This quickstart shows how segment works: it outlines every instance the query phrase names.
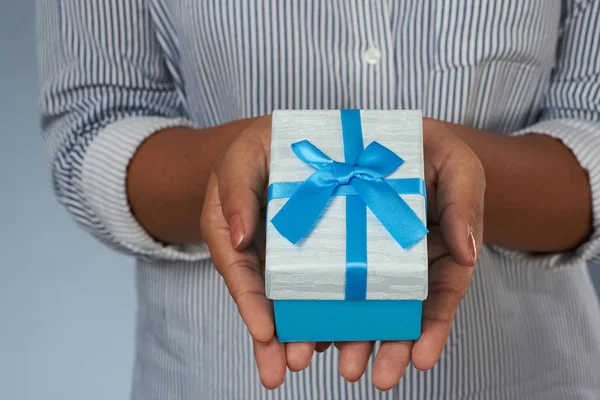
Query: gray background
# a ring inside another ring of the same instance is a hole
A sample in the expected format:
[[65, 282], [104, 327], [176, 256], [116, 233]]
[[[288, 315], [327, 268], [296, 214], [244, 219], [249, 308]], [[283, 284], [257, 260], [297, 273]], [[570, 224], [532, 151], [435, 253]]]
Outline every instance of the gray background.
[[34, 0], [0, 0], [0, 297], [0, 400], [84, 400], [128, 399], [134, 354], [133, 350], [135, 303], [133, 260], [110, 251], [79, 229], [53, 197], [49, 176], [49, 159], [39, 132], [35, 54]]
[[[65, 400], [76, 399], [127, 399], [129, 394], [129, 386], [134, 355], [133, 348], [135, 301], [132, 260], [110, 251], [79, 230], [55, 200], [51, 191], [48, 168], [49, 160], [44, 150], [38, 124], [34, 18], [34, 0], [0, 0], [0, 270], [2, 274], [0, 280], [0, 399], [20, 400], [25, 399]], [[596, 285], [600, 288], [600, 268], [593, 268]]]

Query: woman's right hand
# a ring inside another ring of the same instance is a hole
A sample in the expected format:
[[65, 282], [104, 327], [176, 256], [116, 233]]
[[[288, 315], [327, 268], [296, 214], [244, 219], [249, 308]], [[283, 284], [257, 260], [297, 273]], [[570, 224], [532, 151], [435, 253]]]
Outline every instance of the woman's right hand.
[[[276, 388], [283, 383], [287, 367], [292, 371], [300, 371], [308, 366], [316, 347], [315, 343], [290, 343], [285, 345], [278, 342], [275, 333], [272, 304], [265, 296], [264, 277], [265, 222], [263, 217], [266, 200], [266, 185], [268, 181], [271, 128], [271, 116], [265, 116], [256, 119], [240, 133], [236, 140], [230, 145], [216, 165], [208, 183], [201, 219], [202, 240], [208, 245], [215, 266], [223, 278], [253, 339], [256, 362], [263, 385], [268, 388]], [[318, 350], [324, 350], [327, 346], [320, 344]]]

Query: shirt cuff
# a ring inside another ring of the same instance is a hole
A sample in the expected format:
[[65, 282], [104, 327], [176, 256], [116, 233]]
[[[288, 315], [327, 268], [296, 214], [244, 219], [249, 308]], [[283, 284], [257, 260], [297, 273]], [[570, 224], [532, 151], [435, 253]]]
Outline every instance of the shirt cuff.
[[210, 258], [208, 249], [204, 244], [194, 245], [166, 245], [155, 240], [149, 235], [132, 214], [127, 197], [126, 182], [128, 166], [138, 148], [145, 139], [160, 130], [171, 127], [192, 127], [192, 123], [186, 119], [153, 117], [131, 117], [114, 122], [101, 129], [86, 150], [82, 171], [82, 186], [85, 198], [99, 220], [100, 224], [105, 227], [117, 245], [144, 258], [189, 261], [196, 261]]
[[600, 149], [600, 123], [592, 121], [567, 119], [558, 119], [556, 120], [545, 120], [515, 132], [511, 135], [538, 134], [544, 134], [561, 140], [572, 152], [582, 167], [588, 172], [590, 188], [592, 195], [593, 231], [588, 240], [569, 252], [545, 255], [533, 255], [526, 253], [499, 249], [503, 252], [517, 258], [533, 258], [543, 262], [548, 267], [558, 267], [579, 264], [585, 261], [600, 263], [600, 157], [598, 157], [598, 149]]

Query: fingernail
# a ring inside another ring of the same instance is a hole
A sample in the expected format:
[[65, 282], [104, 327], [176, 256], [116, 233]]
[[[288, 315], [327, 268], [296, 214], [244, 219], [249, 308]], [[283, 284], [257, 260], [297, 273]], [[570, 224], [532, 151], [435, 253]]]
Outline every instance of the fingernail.
[[233, 248], [237, 250], [241, 244], [244, 239], [245, 235], [245, 230], [243, 220], [240, 215], [236, 214], [236, 215], [232, 216], [229, 223], [230, 229], [230, 238]]
[[477, 256], [476, 244], [472, 228], [469, 227], [468, 238], [468, 246], [470, 255], [472, 259], [472, 265], [475, 265], [476, 260]]

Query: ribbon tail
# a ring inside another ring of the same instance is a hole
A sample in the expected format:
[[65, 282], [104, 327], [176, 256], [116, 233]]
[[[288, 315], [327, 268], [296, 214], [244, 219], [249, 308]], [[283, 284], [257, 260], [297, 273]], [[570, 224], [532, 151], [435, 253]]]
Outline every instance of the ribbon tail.
[[405, 250], [418, 242], [429, 232], [421, 220], [411, 208], [394, 190], [391, 186], [381, 179], [369, 181], [358, 179], [352, 179], [351, 184], [357, 193], [392, 236]]
[[327, 179], [328, 172], [324, 170], [313, 173], [304, 183], [302, 183], [271, 221], [275, 228], [287, 239], [293, 244], [297, 243], [311, 232], [314, 226], [319, 219], [324, 208], [325, 208], [338, 184], [336, 180]]

